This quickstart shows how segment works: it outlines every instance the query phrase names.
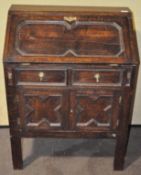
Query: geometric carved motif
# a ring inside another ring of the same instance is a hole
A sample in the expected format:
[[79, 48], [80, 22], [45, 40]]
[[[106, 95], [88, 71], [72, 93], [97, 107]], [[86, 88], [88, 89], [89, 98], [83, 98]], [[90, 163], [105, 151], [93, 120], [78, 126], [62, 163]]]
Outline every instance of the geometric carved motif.
[[111, 123], [112, 111], [112, 102], [113, 104], [112, 96], [91, 96], [93, 95], [88, 96], [82, 95], [78, 95], [77, 98], [76, 112], [77, 114], [77, 121], [76, 125], [79, 127], [110, 127]]
[[26, 96], [25, 97], [25, 115], [24, 117], [26, 121], [26, 126], [31, 127], [36, 127], [40, 128], [45, 127], [45, 128], [58, 127], [56, 128], [61, 127], [61, 110], [60, 110], [62, 106], [62, 96], [60, 95], [51, 95], [35, 96], [37, 95], [33, 96], [28, 95]]
[[[70, 23], [64, 20], [60, 21], [52, 20], [54, 21], [48, 20], [44, 21], [40, 20], [28, 20], [20, 23], [18, 26], [16, 33], [17, 33], [16, 40], [16, 50], [20, 55], [27, 56], [58, 56], [63, 57], [71, 55], [71, 56], [78, 57], [109, 57], [109, 56], [116, 57], [122, 54], [124, 50], [124, 46], [122, 29], [120, 25], [114, 22], [90, 21], [77, 21]], [[78, 44], [82, 42], [84, 44]], [[109, 40], [109, 36], [111, 37]], [[77, 48], [79, 45], [79, 49]]]

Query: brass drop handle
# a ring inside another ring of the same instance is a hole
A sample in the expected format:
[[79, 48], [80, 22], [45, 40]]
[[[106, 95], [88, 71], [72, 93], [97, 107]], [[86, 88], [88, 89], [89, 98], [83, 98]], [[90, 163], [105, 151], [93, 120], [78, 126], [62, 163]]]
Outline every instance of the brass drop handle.
[[73, 109], [70, 109], [70, 113], [73, 113]]
[[71, 23], [77, 20], [77, 17], [75, 16], [64, 16], [64, 20], [68, 22], [69, 23]]
[[38, 76], [39, 76], [40, 81], [42, 81], [44, 77], [45, 73], [44, 75], [44, 72], [39, 72]]
[[129, 82], [131, 78], [131, 72], [129, 72], [131, 71], [127, 72], [127, 78]]
[[8, 72], [8, 79], [11, 80], [12, 78], [12, 72]]
[[101, 74], [97, 73], [94, 75], [94, 79], [95, 78], [97, 83], [99, 83], [100, 79], [100, 75]]

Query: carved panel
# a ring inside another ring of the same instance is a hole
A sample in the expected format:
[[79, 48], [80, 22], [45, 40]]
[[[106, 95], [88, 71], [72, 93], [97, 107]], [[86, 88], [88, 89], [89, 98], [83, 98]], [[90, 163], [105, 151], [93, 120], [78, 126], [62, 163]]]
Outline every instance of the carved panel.
[[65, 107], [63, 107], [64, 105], [64, 100], [63, 93], [56, 92], [52, 91], [44, 92], [40, 93], [40, 91], [36, 93], [25, 93], [22, 98], [23, 104], [20, 105], [24, 105], [19, 108], [22, 108], [22, 118], [24, 127], [28, 128], [47, 129], [59, 129], [63, 127], [64, 123], [64, 115]]
[[104, 128], [111, 129], [116, 127], [117, 126], [118, 116], [118, 110], [116, 115], [115, 108], [120, 109], [116, 107], [115, 104], [119, 106], [119, 104], [114, 102], [116, 101], [115, 100], [114, 93], [110, 92], [103, 94], [105, 93], [99, 93], [99, 94], [92, 92], [89, 94], [88, 95], [86, 91], [86, 94], [82, 93], [76, 94], [76, 111], [75, 113], [76, 127], [80, 129], [92, 129], [96, 127], [100, 128]]
[[70, 22], [63, 20], [25, 20], [18, 25], [16, 32], [16, 38], [15, 47], [18, 53], [23, 56], [59, 56], [63, 57], [67, 56], [80, 57], [110, 57], [108, 56], [117, 57], [124, 53], [125, 48], [124, 45], [122, 28], [115, 22], [90, 21], [81, 21], [77, 20], [72, 22]]

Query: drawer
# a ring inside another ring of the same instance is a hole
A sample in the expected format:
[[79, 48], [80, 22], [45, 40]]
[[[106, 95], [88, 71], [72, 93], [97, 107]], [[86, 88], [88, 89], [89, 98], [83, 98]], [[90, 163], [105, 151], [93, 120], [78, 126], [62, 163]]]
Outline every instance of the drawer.
[[26, 69], [21, 68], [17, 68], [15, 72], [16, 81], [17, 85], [46, 85], [50, 86], [52, 85], [61, 86], [65, 86], [66, 84], [66, 70], [62, 69], [52, 69], [40, 68], [42, 69], [32, 68]]
[[123, 81], [123, 74], [124, 70], [122, 69], [93, 69], [95, 70], [89, 69], [74, 69], [72, 75], [72, 84], [75, 85], [93, 86], [121, 86]]

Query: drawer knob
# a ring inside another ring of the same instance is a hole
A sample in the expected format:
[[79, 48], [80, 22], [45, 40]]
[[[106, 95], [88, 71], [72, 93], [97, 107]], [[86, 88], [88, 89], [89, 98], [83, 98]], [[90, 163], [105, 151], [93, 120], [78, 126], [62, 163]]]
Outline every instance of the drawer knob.
[[42, 81], [44, 77], [45, 73], [44, 75], [44, 72], [39, 72], [38, 76], [39, 76], [40, 81]]
[[68, 22], [69, 23], [71, 23], [77, 20], [77, 17], [73, 16], [64, 16], [64, 20]]
[[100, 80], [100, 75], [101, 74], [97, 73], [94, 75], [94, 79], [95, 77], [97, 84]]

